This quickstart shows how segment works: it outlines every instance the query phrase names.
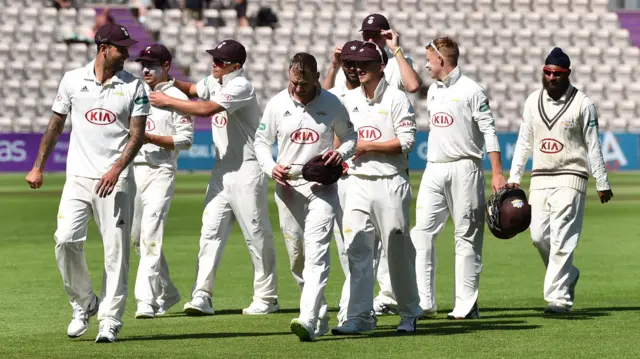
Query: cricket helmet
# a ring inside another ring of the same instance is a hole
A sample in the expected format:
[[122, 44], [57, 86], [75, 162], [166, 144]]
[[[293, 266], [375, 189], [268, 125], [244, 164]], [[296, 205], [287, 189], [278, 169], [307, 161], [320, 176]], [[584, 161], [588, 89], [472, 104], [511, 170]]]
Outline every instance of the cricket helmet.
[[524, 231], [529, 227], [531, 220], [531, 207], [528, 202], [526, 194], [522, 189], [508, 188], [506, 187], [491, 195], [486, 205], [486, 220], [489, 228], [495, 237], [502, 239], [509, 239]]

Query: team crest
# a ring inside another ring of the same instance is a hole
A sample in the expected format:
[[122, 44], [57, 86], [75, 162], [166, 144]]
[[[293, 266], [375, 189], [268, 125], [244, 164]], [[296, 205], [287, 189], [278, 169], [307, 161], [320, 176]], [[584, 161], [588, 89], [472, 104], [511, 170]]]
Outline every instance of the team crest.
[[121, 27], [121, 29], [125, 35], [125, 36], [129, 37], [129, 34], [127, 30], [123, 27]]
[[511, 201], [512, 206], [516, 208], [522, 208], [524, 206], [524, 202], [520, 199], [513, 199], [515, 200]]
[[572, 119], [570, 120], [564, 120], [561, 122], [562, 126], [566, 129], [571, 129], [575, 127], [576, 127], [576, 122]]
[[366, 23], [371, 24], [372, 24], [374, 20], [374, 18], [375, 17], [371, 16], [368, 18], [368, 22]]

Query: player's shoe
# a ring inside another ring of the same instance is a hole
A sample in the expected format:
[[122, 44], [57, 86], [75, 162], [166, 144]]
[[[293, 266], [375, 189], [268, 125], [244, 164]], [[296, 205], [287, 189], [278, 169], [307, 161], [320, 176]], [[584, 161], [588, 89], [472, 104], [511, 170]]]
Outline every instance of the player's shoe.
[[418, 318], [419, 320], [424, 319], [433, 319], [437, 317], [437, 308], [433, 308], [431, 309], [423, 309], [423, 314]]
[[374, 312], [376, 316], [389, 315], [395, 315], [399, 313], [397, 313], [397, 309], [395, 306], [374, 301], [373, 312]]
[[242, 313], [246, 315], [264, 315], [276, 312], [280, 309], [277, 299], [273, 303], [268, 303], [261, 301], [253, 301], [249, 307], [243, 309]]
[[397, 332], [402, 333], [412, 333], [416, 331], [416, 324], [418, 317], [405, 317], [403, 316], [397, 328]]
[[316, 331], [315, 329], [314, 335], [316, 338], [324, 335], [329, 332], [330, 328], [329, 327], [329, 322], [330, 318], [331, 317], [327, 316], [324, 318], [319, 318], [317, 324]]
[[453, 312], [447, 314], [447, 319], [452, 320], [473, 319], [479, 319], [480, 317], [479, 308], [478, 310], [477, 301], [473, 306], [469, 313], [465, 316], [463, 317], [455, 316], [454, 317]]
[[290, 329], [295, 335], [299, 337], [300, 341], [305, 342], [310, 342], [315, 341], [315, 329], [309, 324], [302, 321], [298, 318], [293, 318], [290, 323]]
[[108, 322], [100, 323], [99, 331], [95, 341], [97, 343], [112, 343], [116, 341], [116, 337], [120, 329], [117, 325]]
[[214, 315], [214, 307], [213, 309], [211, 298], [204, 296], [196, 296], [189, 302], [185, 303], [183, 310], [187, 315], [199, 316], [206, 315]]
[[152, 306], [148, 304], [143, 302], [139, 302], [137, 306], [137, 310], [135, 314], [135, 318], [138, 319], [151, 319], [155, 317], [156, 310], [157, 309]]
[[553, 303], [549, 303], [545, 309], [544, 312], [546, 314], [565, 314], [570, 312], [572, 308], [559, 304]]
[[358, 325], [352, 321], [348, 320], [341, 325], [334, 327], [331, 331], [333, 335], [368, 335], [373, 334], [375, 330], [376, 324], [368, 324]]
[[99, 298], [93, 293], [93, 297], [89, 306], [87, 310], [79, 309], [74, 310], [73, 317], [71, 321], [68, 326], [68, 337], [73, 338], [77, 338], [85, 334], [88, 330], [88, 326], [89, 318], [97, 314], [99, 307]]
[[159, 306], [155, 314], [158, 315], [162, 315], [166, 314], [171, 307], [180, 302], [181, 298], [180, 294], [178, 293], [177, 293], [173, 296], [163, 300], [161, 299], [157, 299], [156, 301]]

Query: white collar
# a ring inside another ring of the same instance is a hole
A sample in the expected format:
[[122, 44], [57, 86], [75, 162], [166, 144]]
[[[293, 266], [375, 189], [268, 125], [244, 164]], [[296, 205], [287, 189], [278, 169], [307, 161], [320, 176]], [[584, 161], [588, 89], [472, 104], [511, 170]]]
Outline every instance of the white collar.
[[558, 100], [554, 100], [554, 99], [550, 97], [546, 89], [543, 88], [543, 92], [545, 97], [547, 101], [555, 103], [562, 104], [566, 102], [569, 95], [571, 93], [574, 86], [570, 83], [567, 89]]
[[373, 99], [369, 99], [366, 94], [363, 85], [360, 86], [360, 90], [362, 94], [365, 98], [367, 102], [369, 104], [377, 102], [382, 96], [388, 85], [388, 83], [383, 76], [377, 85], [374, 91]]
[[156, 91], [161, 91], [163, 92], [174, 86], [175, 79], [171, 79], [165, 82], [161, 82], [157, 84], [156, 85], [153, 90]]
[[[223, 87], [227, 85], [230, 81], [239, 76], [242, 76], [244, 73], [244, 68], [241, 67], [241, 68], [237, 70], [222, 76], [222, 85]], [[213, 78], [216, 82], [220, 83], [217, 79]]]
[[437, 81], [446, 87], [449, 87], [453, 85], [461, 77], [461, 73], [460, 69], [457, 65], [443, 80], [442, 80]]
[[[95, 75], [95, 59], [85, 66], [85, 80], [96, 82], [98, 82], [98, 81]], [[123, 82], [118, 76], [118, 74], [122, 71], [118, 71], [109, 79], [103, 84], [106, 85], [113, 83], [123, 83]]]

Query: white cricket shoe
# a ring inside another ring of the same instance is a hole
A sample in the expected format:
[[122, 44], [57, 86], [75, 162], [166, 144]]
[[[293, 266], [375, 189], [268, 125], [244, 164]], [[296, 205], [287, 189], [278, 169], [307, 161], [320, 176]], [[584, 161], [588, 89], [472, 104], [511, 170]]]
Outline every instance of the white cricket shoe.
[[116, 325], [108, 322], [100, 323], [99, 331], [95, 341], [97, 343], [112, 343], [116, 341], [116, 337], [118, 332], [120, 328]]
[[135, 314], [135, 318], [138, 319], [151, 319], [155, 317], [155, 313], [156, 311], [154, 307], [148, 304], [143, 302], [139, 302], [137, 308], [137, 310]]
[[299, 337], [300, 341], [305, 342], [310, 342], [315, 341], [315, 329], [309, 324], [302, 321], [298, 318], [293, 318], [290, 323], [290, 329], [295, 335]]
[[266, 303], [262, 301], [253, 301], [249, 307], [243, 309], [242, 313], [246, 315], [264, 315], [276, 312], [280, 309], [279, 304], [277, 300], [272, 303]]
[[418, 318], [421, 319], [433, 319], [437, 317], [437, 308], [433, 308], [429, 309], [423, 309], [423, 314]]
[[91, 302], [87, 310], [79, 309], [74, 310], [73, 317], [71, 321], [68, 326], [68, 337], [73, 338], [77, 338], [85, 334], [88, 330], [88, 326], [89, 318], [97, 314], [99, 307], [99, 301], [98, 297], [94, 294]]
[[397, 309], [395, 306], [374, 301], [373, 310], [376, 316], [389, 315], [395, 315], [399, 313], [397, 313]]
[[328, 315], [327, 317], [318, 319], [316, 330], [315, 329], [314, 335], [316, 338], [324, 335], [329, 332], [329, 322], [330, 318]]
[[352, 321], [348, 320], [342, 324], [331, 329], [332, 335], [359, 335], [357, 334], [365, 335], [369, 335], [374, 333], [376, 324], [366, 325], [357, 325]]
[[200, 295], [195, 297], [189, 302], [185, 303], [183, 310], [187, 315], [199, 316], [204, 315], [214, 315], [214, 307], [213, 309], [211, 298], [204, 296]]
[[405, 317], [403, 316], [397, 328], [397, 332], [404, 333], [412, 333], [416, 331], [416, 324], [418, 317]]
[[155, 314], [158, 315], [162, 315], [166, 314], [171, 307], [180, 302], [181, 298], [181, 297], [179, 293], [177, 293], [177, 294], [173, 296], [163, 300], [161, 299], [157, 299], [156, 301], [159, 306]]
[[570, 312], [572, 308], [560, 304], [554, 303], [549, 303], [545, 309], [544, 312], [546, 314], [563, 314], [568, 313]]

